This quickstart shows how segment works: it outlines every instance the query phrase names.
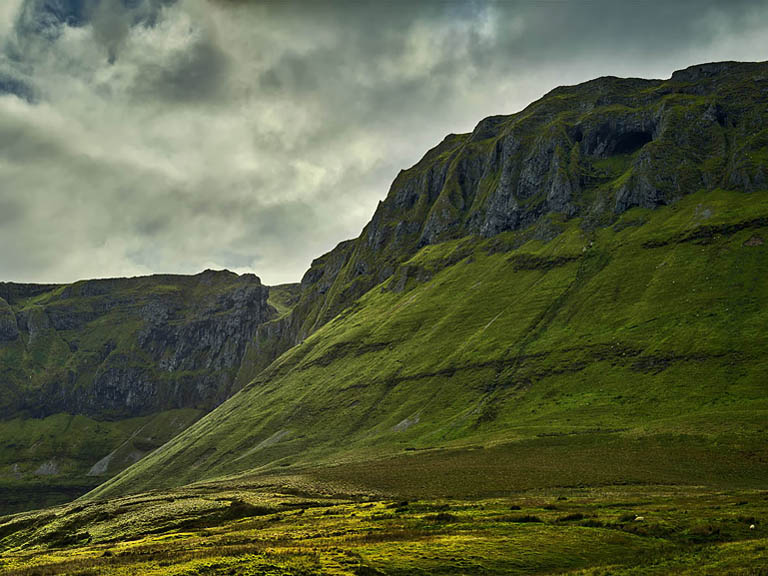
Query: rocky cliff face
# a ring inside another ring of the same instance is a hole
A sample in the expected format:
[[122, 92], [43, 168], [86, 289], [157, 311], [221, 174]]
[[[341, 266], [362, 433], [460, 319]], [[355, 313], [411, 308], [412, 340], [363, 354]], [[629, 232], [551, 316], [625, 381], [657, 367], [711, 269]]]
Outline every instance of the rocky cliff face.
[[4, 299], [0, 298], [0, 342], [7, 341], [15, 341], [19, 336], [17, 321], [12, 309]]
[[400, 173], [359, 238], [341, 243], [334, 250], [314, 261], [302, 280], [300, 295], [291, 313], [279, 314], [267, 304], [268, 291], [256, 277], [207, 272], [190, 279], [165, 275], [146, 279], [88, 281], [69, 286], [0, 285], [0, 350], [8, 361], [2, 363], [6, 387], [0, 399], [0, 415], [24, 412], [41, 417], [58, 411], [124, 417], [188, 405], [208, 410], [248, 381], [284, 351], [304, 339], [371, 288], [385, 280], [422, 247], [463, 236], [491, 237], [507, 231], [528, 229], [545, 240], [558, 233], [551, 221], [578, 218], [585, 229], [608, 224], [632, 207], [652, 208], [671, 203], [699, 189], [728, 188], [750, 191], [767, 186], [768, 130], [764, 129], [768, 96], [768, 64], [727, 62], [695, 66], [674, 73], [669, 80], [601, 78], [580, 85], [557, 88], [515, 115], [486, 117], [470, 134], [449, 135], [411, 168]]
[[585, 228], [609, 224], [631, 207], [651, 208], [676, 202], [681, 197], [701, 189], [727, 188], [751, 191], [768, 185], [768, 130], [764, 129], [768, 96], [768, 64], [724, 62], [694, 66], [674, 73], [668, 81], [605, 77], [575, 86], [557, 88], [516, 115], [486, 117], [471, 134], [450, 135], [413, 167], [400, 173], [359, 238], [342, 244], [314, 262], [302, 281], [303, 295], [292, 316], [281, 321], [281, 338], [293, 345], [341, 311], [363, 293], [384, 280], [421, 247], [465, 235], [490, 237], [506, 231], [530, 228], [545, 238], [552, 236], [549, 220], [579, 218]]
[[[0, 283], [0, 495], [0, 513], [46, 505], [76, 497], [156, 449], [234, 393], [253, 371], [242, 366], [260, 326], [283, 314], [288, 304], [281, 302], [282, 313], [268, 302], [270, 290], [254, 275], [207, 271], [195, 276], [166, 275], [139, 278], [84, 281], [69, 285], [33, 285]], [[278, 287], [278, 292], [293, 294], [294, 287]]]
[[68, 286], [40, 287], [9, 284], [0, 285], [0, 346], [5, 374], [5, 391], [0, 412], [5, 418], [20, 414], [41, 418], [56, 413], [82, 414], [97, 418], [126, 418], [177, 408], [210, 409], [231, 395], [243, 356], [259, 325], [277, 316], [267, 301], [269, 290], [256, 276], [208, 271], [193, 277], [173, 276], [85, 281]]

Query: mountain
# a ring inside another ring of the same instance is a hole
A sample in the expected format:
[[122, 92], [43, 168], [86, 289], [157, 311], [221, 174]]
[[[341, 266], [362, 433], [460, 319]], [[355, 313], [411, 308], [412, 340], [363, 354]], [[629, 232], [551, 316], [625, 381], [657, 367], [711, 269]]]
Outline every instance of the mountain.
[[516, 115], [484, 119], [472, 133], [450, 136], [397, 179], [362, 234], [314, 261], [300, 284], [266, 288], [256, 278], [226, 272], [85, 282], [67, 286], [0, 285], [0, 371], [5, 385], [0, 425], [6, 501], [27, 507], [85, 489], [86, 468], [111, 479], [72, 503], [0, 517], [0, 574], [345, 574], [351, 576], [431, 574], [759, 574], [768, 561], [766, 531], [768, 460], [768, 283], [768, 63], [724, 63], [694, 66], [663, 80], [605, 78], [555, 90]]
[[[561, 221], [579, 217], [584, 230], [605, 226], [632, 207], [653, 208], [673, 203], [683, 196], [704, 189], [763, 190], [768, 185], [765, 154], [768, 137], [763, 129], [766, 64], [724, 62], [693, 66], [675, 73], [668, 81], [604, 77], [578, 85], [557, 88], [515, 115], [486, 117], [471, 134], [450, 134], [411, 168], [400, 173], [358, 239], [343, 242], [314, 262], [301, 281], [301, 297], [294, 312], [268, 328], [269, 342], [281, 342], [280, 352], [301, 341], [369, 290], [390, 277], [407, 260], [423, 247], [462, 237], [491, 238], [504, 232], [527, 230], [530, 236], [545, 241], [558, 235]], [[266, 365], [274, 356], [271, 347], [260, 365]]]
[[255, 374], [243, 360], [258, 326], [283, 314], [295, 288], [289, 285], [270, 290], [253, 275], [209, 271], [193, 276], [165, 276], [84, 281], [69, 285], [0, 284], [0, 439], [0, 485], [5, 511], [77, 496], [156, 448], [223, 401]]
[[618, 484], [700, 484], [725, 487], [760, 487], [768, 476], [766, 379], [768, 236], [768, 64], [724, 62], [690, 67], [665, 80], [602, 78], [576, 86], [557, 88], [516, 115], [485, 118], [471, 134], [451, 135], [398, 177], [359, 238], [343, 243], [311, 265], [291, 312], [258, 325], [247, 358], [250, 366], [267, 367], [235, 395], [166, 444], [89, 494], [90, 500], [206, 480], [286, 473], [411, 495], [490, 495], [528, 487]]

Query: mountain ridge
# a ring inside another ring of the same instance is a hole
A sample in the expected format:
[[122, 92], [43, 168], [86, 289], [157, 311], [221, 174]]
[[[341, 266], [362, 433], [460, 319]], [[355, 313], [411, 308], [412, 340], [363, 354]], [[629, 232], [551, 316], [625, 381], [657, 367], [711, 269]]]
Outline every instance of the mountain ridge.
[[[587, 209], [588, 226], [604, 224], [633, 206], [654, 207], [696, 190], [696, 186], [732, 185], [748, 191], [767, 184], [764, 166], [735, 161], [745, 150], [732, 150], [730, 160], [725, 158], [723, 137], [706, 161], [713, 165], [698, 171], [692, 183], [684, 162], [680, 169], [686, 177], [675, 176], [672, 181], [657, 181], [651, 176], [660, 161], [647, 150], [649, 144], [668, 149], [683, 144], [695, 146], [700, 135], [686, 133], [663, 137], [664, 114], [670, 131], [677, 130], [678, 115], [691, 113], [686, 102], [675, 107], [674, 96], [695, 93], [697, 124], [687, 128], [718, 133], [726, 121], [726, 110], [714, 100], [728, 96], [733, 87], [721, 83], [736, 75], [740, 87], [757, 79], [763, 83], [759, 97], [765, 98], [766, 63], [718, 62], [691, 66], [673, 73], [669, 80], [652, 80], [606, 76], [573, 86], [558, 86], [516, 114], [486, 117], [470, 133], [449, 135], [409, 169], [401, 171], [358, 238], [341, 242], [336, 248], [313, 261], [301, 281], [303, 293], [292, 315], [271, 331], [280, 333], [278, 350], [283, 351], [302, 340], [369, 289], [393, 275], [395, 265], [415, 253], [419, 248], [465, 232], [487, 237], [539, 223], [538, 234], [546, 238], [557, 232], [540, 219], [549, 212], [570, 218]], [[531, 150], [514, 167], [514, 152], [525, 145], [515, 142], [514, 131], [503, 128], [506, 124], [544, 113], [547, 126], [559, 118], [553, 134], [533, 132]], [[602, 161], [625, 154], [625, 146], [635, 147], [631, 166], [617, 165], [595, 166], [588, 157]], [[471, 148], [495, 140], [483, 166], [479, 166]], [[640, 102], [644, 107], [654, 103], [661, 109], [621, 110], [615, 118], [610, 107]], [[603, 193], [596, 198], [585, 198], [579, 207], [572, 198], [590, 188]], [[588, 100], [574, 109], [570, 101], [584, 89]], [[625, 95], [627, 89], [654, 89], [658, 94]], [[272, 347], [259, 363], [265, 368], [275, 356]], [[735, 121], [742, 112], [735, 103], [729, 105]], [[599, 190], [600, 179], [616, 189]], [[454, 215], [462, 210], [468, 212], [463, 221]], [[547, 193], [541, 198], [532, 192], [542, 189]], [[612, 196], [615, 210], [606, 205]], [[485, 200], [486, 216], [480, 216]], [[502, 165], [501, 157], [513, 159]], [[701, 102], [702, 94], [713, 99]], [[706, 148], [695, 156], [707, 155]], [[704, 78], [706, 84], [692, 84]], [[552, 107], [547, 100], [558, 99]], [[469, 204], [468, 193], [476, 200]], [[467, 149], [465, 157], [455, 158]]]
[[271, 293], [256, 276], [208, 270], [194, 276], [164, 275], [79, 281], [75, 283], [45, 285], [0, 283], [0, 431], [4, 442], [0, 448], [0, 489], [7, 486], [9, 506], [23, 505], [26, 492], [35, 504], [55, 502], [59, 488], [69, 498], [139, 459], [216, 406], [255, 374], [242, 362], [257, 326], [285, 312], [284, 296], [292, 287], [276, 287], [272, 296], [280, 311], [268, 301]]

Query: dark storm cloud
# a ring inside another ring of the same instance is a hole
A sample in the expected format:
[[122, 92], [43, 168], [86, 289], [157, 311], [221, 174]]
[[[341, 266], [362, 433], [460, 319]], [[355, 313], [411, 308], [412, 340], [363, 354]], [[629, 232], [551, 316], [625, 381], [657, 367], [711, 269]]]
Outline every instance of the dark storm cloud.
[[16, 75], [10, 70], [0, 70], [0, 94], [11, 94], [17, 96], [30, 102], [34, 101], [34, 91], [31, 85], [23, 78], [21, 78]]
[[515, 112], [554, 87], [604, 75], [668, 77], [673, 70], [708, 60], [765, 60], [768, 49], [768, 10], [763, 2], [731, 1], [629, 2], [328, 2], [277, 3], [189, 0], [6, 0], [0, 3], [0, 273], [3, 279], [58, 282], [83, 277], [161, 272], [195, 272], [209, 266], [256, 272], [270, 283], [297, 280], [312, 258], [361, 230], [399, 170], [410, 165], [449, 132], [470, 131], [483, 116]]
[[123, 4], [121, 0], [102, 0], [91, 8], [90, 20], [93, 30], [94, 39], [106, 48], [109, 63], [114, 63], [120, 50], [128, 36], [132, 22], [130, 12]]
[[226, 85], [228, 63], [228, 57], [219, 47], [214, 38], [205, 37], [197, 40], [189, 45], [185, 51], [172, 61], [161, 65], [147, 64], [136, 81], [136, 95], [140, 98], [155, 98], [174, 103], [197, 102], [214, 99], [221, 94]]

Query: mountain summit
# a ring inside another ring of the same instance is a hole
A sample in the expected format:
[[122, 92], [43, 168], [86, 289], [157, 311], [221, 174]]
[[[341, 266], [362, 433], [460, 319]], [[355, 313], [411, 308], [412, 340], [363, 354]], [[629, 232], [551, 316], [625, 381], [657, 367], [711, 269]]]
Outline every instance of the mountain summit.
[[401, 172], [358, 239], [341, 243], [331, 252], [316, 260], [302, 280], [302, 299], [292, 319], [292, 344], [302, 339], [372, 287], [390, 277], [399, 265], [425, 246], [470, 235], [485, 239], [509, 231], [528, 230], [528, 236], [546, 240], [557, 235], [563, 221], [579, 217], [582, 230], [613, 224], [620, 215], [634, 207], [650, 209], [670, 204], [693, 192], [721, 188], [750, 192], [766, 188], [766, 139], [763, 128], [768, 63], [723, 62], [693, 66], [674, 73], [669, 81], [603, 77], [576, 86], [558, 87], [517, 114], [484, 118], [470, 134], [449, 135], [411, 168]]

